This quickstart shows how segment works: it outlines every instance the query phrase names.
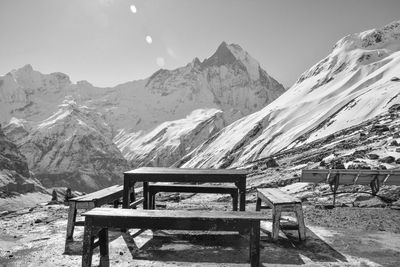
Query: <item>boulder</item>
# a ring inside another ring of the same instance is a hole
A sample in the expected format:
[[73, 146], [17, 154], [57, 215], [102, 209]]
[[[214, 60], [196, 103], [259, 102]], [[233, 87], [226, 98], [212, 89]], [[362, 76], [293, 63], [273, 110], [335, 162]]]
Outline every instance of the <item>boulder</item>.
[[389, 156], [385, 157], [379, 160], [381, 162], [386, 163], [390, 163], [388, 164], [395, 162], [395, 158], [392, 156]]
[[367, 155], [369, 159], [376, 160], [374, 159], [379, 159], [379, 155], [371, 153]]

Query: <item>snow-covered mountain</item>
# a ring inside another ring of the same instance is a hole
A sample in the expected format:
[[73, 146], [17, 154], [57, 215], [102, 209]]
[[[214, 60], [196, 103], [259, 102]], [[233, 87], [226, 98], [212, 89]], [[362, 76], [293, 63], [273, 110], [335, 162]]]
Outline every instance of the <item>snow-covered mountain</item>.
[[[85, 81], [73, 84], [67, 75], [60, 73], [42, 74], [28, 65], [13, 71], [0, 78], [0, 122], [7, 122], [14, 117], [21, 121], [25, 119], [28, 123], [42, 121], [58, 111], [58, 107], [67, 96], [73, 99], [78, 103], [104, 115], [105, 122], [111, 127], [111, 134], [126, 158], [133, 161], [135, 165], [154, 164], [167, 165], [180, 158], [208, 138], [223, 126], [262, 108], [284, 92], [284, 87], [271, 77], [260, 67], [259, 63], [238, 45], [222, 42], [212, 56], [202, 61], [196, 58], [186, 66], [172, 70], [161, 69], [146, 79], [124, 83], [111, 88], [98, 88]], [[166, 133], [160, 140], [150, 142], [156, 149], [146, 141], [161, 129]], [[198, 109], [209, 110], [198, 113], [193, 112]], [[222, 111], [223, 115], [215, 113], [217, 109]], [[173, 125], [182, 125], [184, 130]]]
[[17, 192], [22, 193], [34, 191], [44, 191], [44, 189], [40, 182], [33, 177], [30, 173], [26, 159], [19, 151], [17, 145], [10, 141], [5, 135], [0, 124], [0, 191], [11, 192]]
[[158, 126], [147, 134], [142, 135], [138, 132], [130, 134], [126, 134], [123, 130], [113, 139], [127, 160], [135, 167], [142, 166], [170, 166], [186, 154], [208, 139], [224, 127], [225, 123], [222, 112], [216, 109], [208, 109], [206, 110], [196, 110], [183, 119], [165, 122]]
[[85, 81], [72, 83], [67, 75], [60, 73], [42, 74], [34, 69], [29, 65], [0, 77], [0, 123], [6, 123], [13, 117], [30, 121], [38, 121], [46, 118], [58, 110], [58, 106], [66, 96], [72, 96], [78, 104], [87, 106], [105, 115], [107, 121], [114, 130], [124, 129], [129, 132], [142, 130], [149, 131], [165, 121], [170, 121], [184, 118], [195, 109], [215, 108], [222, 110], [225, 114], [225, 119], [230, 122], [261, 109], [284, 92], [284, 87], [271, 77], [260, 67], [259, 63], [239, 46], [234, 44], [227, 45], [224, 41], [212, 56], [202, 62], [196, 58], [190, 63], [183, 67], [172, 70], [161, 69], [146, 79], [124, 83], [111, 88], [98, 88]]
[[112, 140], [112, 131], [101, 115], [88, 107], [80, 106], [71, 98], [67, 98], [59, 107], [58, 111], [45, 120], [38, 122], [25, 122], [14, 118], [4, 129], [5, 134], [17, 144], [22, 154], [26, 157], [29, 167], [45, 187], [62, 186], [69, 187], [75, 190], [84, 191], [91, 191], [115, 184], [121, 184], [123, 172], [129, 169], [127, 162]]
[[225, 128], [182, 160], [178, 165], [186, 167], [236, 167], [261, 158], [269, 156], [288, 148], [292, 148], [332, 134], [340, 130], [360, 123], [388, 110], [391, 106], [400, 103], [400, 21], [389, 24], [382, 28], [349, 35], [338, 41], [330, 54], [307, 71], [303, 73], [295, 84], [275, 101], [259, 111], [236, 121]]

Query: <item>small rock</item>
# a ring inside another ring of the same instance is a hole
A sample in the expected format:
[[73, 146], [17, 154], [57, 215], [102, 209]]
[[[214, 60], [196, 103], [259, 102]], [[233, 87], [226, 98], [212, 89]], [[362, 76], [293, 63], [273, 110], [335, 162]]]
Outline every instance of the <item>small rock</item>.
[[373, 153], [367, 155], [369, 159], [376, 160], [374, 159], [379, 159], [379, 155], [375, 154], [371, 154]]
[[390, 81], [400, 81], [400, 78], [399, 78], [395, 76], [391, 78]]
[[7, 257], [12, 258], [14, 256], [11, 254]]
[[33, 222], [36, 223], [41, 223], [43, 221], [41, 219], [37, 219]]
[[388, 156], [386, 157], [385, 157], [379, 160], [380, 162], [387, 163], [391, 163], [395, 162], [395, 158], [392, 156]]
[[386, 207], [387, 204], [380, 199], [381, 198], [375, 197], [368, 200], [362, 201], [356, 201], [352, 204], [356, 207], [365, 208], [375, 208]]
[[400, 164], [400, 158], [396, 159], [395, 163], [398, 164]]
[[392, 146], [399, 146], [398, 142], [395, 140], [394, 140], [389, 144]]
[[396, 148], [395, 152], [396, 150], [396, 152], [400, 152], [400, 148]]
[[125, 254], [121, 251], [120, 250], [119, 255], [123, 256], [121, 255], [123, 255]]
[[391, 209], [393, 209], [400, 210], [400, 199], [398, 200], [397, 201], [392, 203], [391, 205]]

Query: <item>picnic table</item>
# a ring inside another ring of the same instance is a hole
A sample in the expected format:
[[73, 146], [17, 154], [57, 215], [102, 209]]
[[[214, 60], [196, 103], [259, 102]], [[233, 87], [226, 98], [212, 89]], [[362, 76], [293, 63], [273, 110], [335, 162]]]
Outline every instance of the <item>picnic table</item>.
[[[246, 179], [247, 171], [243, 170], [225, 169], [210, 169], [188, 168], [177, 168], [155, 167], [141, 167], [124, 173], [123, 200], [123, 208], [129, 208], [129, 203], [136, 200], [131, 198], [130, 192], [134, 191], [134, 187], [136, 183], [141, 182], [143, 183], [143, 198], [144, 196], [143, 205], [144, 209], [150, 209], [149, 182], [167, 182], [190, 183], [231, 183], [235, 184], [239, 192], [239, 211], [245, 211], [246, 185]], [[134, 199], [136, 194], [131, 194]]]

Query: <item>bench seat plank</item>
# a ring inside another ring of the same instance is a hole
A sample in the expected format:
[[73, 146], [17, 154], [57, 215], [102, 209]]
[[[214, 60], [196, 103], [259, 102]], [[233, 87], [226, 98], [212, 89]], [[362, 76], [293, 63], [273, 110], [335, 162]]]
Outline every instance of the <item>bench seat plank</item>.
[[70, 199], [70, 201], [74, 201], [81, 202], [90, 201], [90, 202], [95, 200], [110, 199], [108, 198], [114, 199], [117, 197], [122, 197], [123, 187], [122, 185], [116, 185], [98, 191], [81, 196]]
[[101, 208], [96, 208], [82, 214], [83, 216], [100, 217], [104, 217], [111, 216], [120, 218], [137, 217], [164, 218], [202, 218], [210, 220], [216, 218], [230, 220], [242, 219], [245, 220], [264, 220], [265, 216], [258, 212], [246, 212], [224, 211], [199, 211], [177, 210], [141, 210], [123, 209]]
[[300, 199], [297, 198], [292, 196], [285, 193], [279, 189], [275, 188], [262, 188], [258, 189], [258, 197], [259, 197], [268, 202], [271, 202], [272, 205], [280, 205], [296, 203], [301, 203]]

